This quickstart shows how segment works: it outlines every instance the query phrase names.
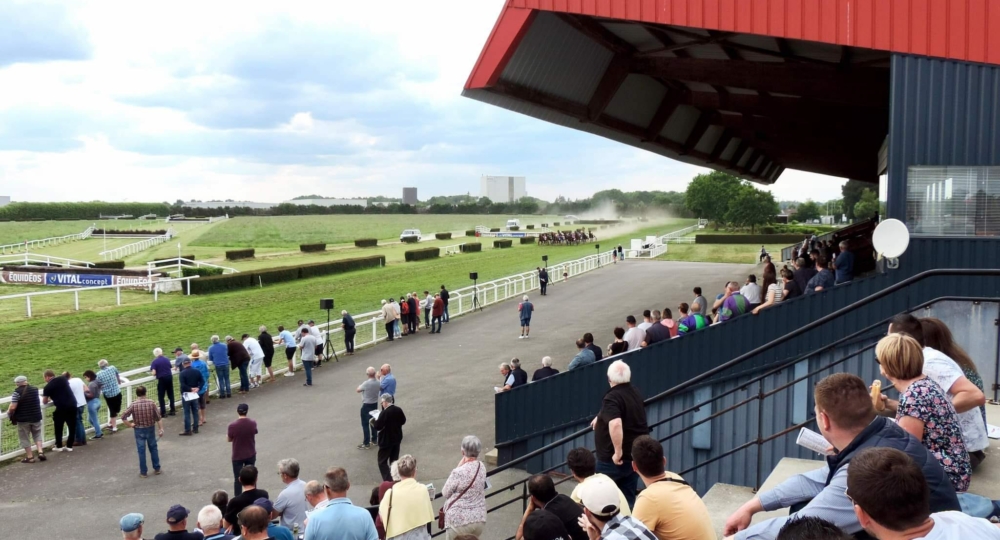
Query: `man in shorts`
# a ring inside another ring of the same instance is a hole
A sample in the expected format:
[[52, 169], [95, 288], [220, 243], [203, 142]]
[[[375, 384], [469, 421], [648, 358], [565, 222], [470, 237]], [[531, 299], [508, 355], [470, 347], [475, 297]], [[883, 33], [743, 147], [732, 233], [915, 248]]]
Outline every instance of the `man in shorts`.
[[105, 398], [106, 404], [109, 410], [111, 432], [114, 433], [118, 431], [117, 426], [118, 416], [121, 410], [122, 400], [122, 393], [119, 385], [120, 379], [120, 375], [116, 367], [110, 365], [106, 359], [103, 359], [98, 362], [99, 370], [97, 374], [97, 380], [100, 384], [102, 393]]
[[41, 432], [42, 420], [43, 418], [38, 389], [29, 385], [26, 376], [19, 376], [14, 379], [16, 387], [13, 393], [10, 406], [8, 410], [8, 417], [17, 423], [17, 428], [20, 445], [25, 451], [26, 457], [20, 461], [24, 463], [34, 463], [35, 459], [32, 452], [32, 439], [37, 448], [38, 459], [45, 462], [46, 458], [43, 453], [43, 445], [44, 441]]
[[284, 376], [289, 377], [294, 376], [294, 356], [297, 349], [297, 344], [294, 335], [283, 327], [279, 325], [278, 328], [278, 345], [283, 344], [285, 352], [286, 359], [288, 363], [288, 370]]
[[521, 334], [519, 339], [526, 339], [529, 337], [530, 329], [530, 321], [533, 310], [533, 305], [529, 300], [529, 296], [525, 295], [522, 297], [522, 301], [518, 306], [521, 328]]

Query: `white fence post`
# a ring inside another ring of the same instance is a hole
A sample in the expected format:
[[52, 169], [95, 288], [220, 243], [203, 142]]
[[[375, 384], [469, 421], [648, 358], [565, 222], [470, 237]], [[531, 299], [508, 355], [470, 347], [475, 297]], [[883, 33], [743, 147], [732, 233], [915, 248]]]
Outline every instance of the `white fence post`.
[[31, 301], [31, 297], [27, 295], [26, 299], [27, 313], [27, 317], [30, 318], [32, 317]]

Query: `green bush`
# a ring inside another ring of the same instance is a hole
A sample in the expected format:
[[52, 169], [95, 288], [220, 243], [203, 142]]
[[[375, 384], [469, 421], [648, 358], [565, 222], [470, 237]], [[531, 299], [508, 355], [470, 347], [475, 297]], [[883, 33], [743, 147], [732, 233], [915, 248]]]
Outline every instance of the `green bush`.
[[198, 278], [190, 281], [190, 290], [191, 294], [206, 294], [218, 292], [248, 288], [252, 286], [252, 274], [248, 273], [236, 273], [223, 275]]
[[580, 225], [603, 225], [616, 224], [620, 223], [620, 220], [579, 220], [575, 222]]
[[415, 244], [419, 242], [419, 238], [415, 236], [405, 236], [407, 237], [402, 237], [401, 239], [402, 243]]
[[147, 214], [155, 214], [161, 216], [170, 215], [170, 206], [162, 203], [121, 203], [87, 202], [45, 203], [15, 202], [0, 208], [0, 218], [21, 221], [68, 220], [83, 220], [96, 219], [102, 215], [128, 215], [139, 216]]
[[293, 266], [291, 267], [284, 267], [254, 271], [252, 275], [252, 284], [258, 286], [278, 283], [292, 281], [299, 279], [300, 273], [299, 267]]
[[435, 238], [439, 240], [444, 240], [451, 239], [452, 237], [452, 233], [448, 232], [444, 232], [446, 233], [435, 233]]
[[556, 227], [560, 226], [560, 223], [559, 222], [555, 222], [552, 224], [555, 228]]
[[536, 237], [530, 236], [532, 237], [523, 237], [518, 240], [520, 240], [520, 244], [534, 244], [536, 241]]
[[340, 260], [299, 266], [301, 279], [318, 276], [347, 272], [347, 271], [385, 266], [385, 256], [379, 255], [366, 257]]
[[167, 230], [136, 230], [96, 229], [91, 233], [94, 238], [105, 234], [110, 235], [139, 235], [160, 236], [166, 234]]
[[695, 244], [755, 244], [759, 245], [766, 244], [789, 244], [800, 242], [807, 235], [797, 234], [773, 234], [769, 235], [763, 234], [721, 234], [715, 235], [709, 234], [695, 235]]
[[[176, 258], [171, 259], [166, 259], [159, 261], [154, 264], [154, 267], [172, 266], [176, 266], [177, 262]], [[193, 261], [195, 259], [195, 255], [191, 254], [192, 255], [182, 255], [181, 258]]]
[[465, 232], [465, 236], [470, 237], [475, 237], [476, 235], [476, 231], [474, 230], [466, 230]]
[[100, 261], [93, 264], [93, 268], [108, 269], [125, 269], [125, 262], [122, 260], [111, 260], [109, 261]]
[[254, 258], [255, 251], [252, 247], [251, 249], [231, 250], [225, 252], [227, 260], [237, 260], [250, 258]]
[[773, 226], [760, 226], [759, 229], [760, 234], [775, 234], [777, 229]]
[[521, 227], [517, 226], [512, 226], [507, 228], [510, 231], [519, 231]]
[[493, 245], [494, 248], [502, 249], [503, 248], [508, 248], [512, 247], [513, 243], [512, 239], [497, 239], [499, 240], [494, 240]]
[[385, 266], [385, 258], [382, 254], [367, 257], [324, 262], [304, 265], [275, 268], [257, 271], [198, 278], [191, 281], [191, 294], [204, 294], [251, 287], [346, 272], [355, 270]]
[[500, 232], [500, 228], [492, 228], [491, 227], [490, 232]]
[[224, 270], [221, 268], [211, 267], [206, 266], [201, 268], [184, 267], [180, 270], [183, 277], [199, 276], [203, 277], [223, 275]]
[[530, 230], [531, 230], [535, 228], [535, 225], [531, 224], [530, 224], [525, 227]]
[[482, 252], [482, 244], [479, 242], [471, 242], [469, 243], [465, 243], [461, 245], [460, 251], [464, 253], [478, 252]]
[[326, 243], [318, 243], [316, 244], [304, 244], [300, 245], [300, 252], [321, 252], [326, 250]]
[[438, 258], [440, 254], [440, 248], [435, 247], [431, 248], [426, 248], [406, 251], [404, 254], [404, 258], [406, 262], [410, 262]]
[[378, 240], [376, 239], [356, 239], [354, 243], [356, 247], [376, 247]]

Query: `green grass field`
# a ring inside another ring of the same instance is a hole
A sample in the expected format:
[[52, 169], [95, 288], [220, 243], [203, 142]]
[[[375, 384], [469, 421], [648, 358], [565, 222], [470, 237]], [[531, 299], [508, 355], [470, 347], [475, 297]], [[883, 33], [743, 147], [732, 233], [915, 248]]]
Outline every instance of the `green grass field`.
[[[0, 365], [0, 381], [24, 373], [37, 377], [46, 368], [70, 369], [74, 374], [93, 367], [99, 359], [106, 358], [123, 370], [147, 365], [153, 347], [171, 348], [193, 342], [207, 343], [210, 336], [254, 332], [261, 323], [273, 329], [279, 324], [292, 325], [299, 318], [325, 319], [325, 313], [318, 310], [318, 298], [335, 297], [337, 308], [359, 313], [375, 310], [381, 298], [401, 295], [408, 291], [436, 290], [443, 283], [454, 290], [469, 285], [468, 272], [478, 271], [482, 282], [533, 269], [540, 264], [542, 254], [550, 255], [549, 265], [595, 253], [593, 244], [565, 247], [546, 247], [516, 244], [512, 249], [486, 251], [413, 263], [390, 263], [388, 267], [275, 285], [257, 289], [203, 296], [161, 295], [159, 303], [152, 304], [149, 295], [139, 300], [140, 293], [127, 293], [126, 306], [37, 317], [28, 320], [23, 318], [24, 300], [13, 300], [14, 307], [5, 308], [0, 301], [0, 343], [4, 344]], [[599, 235], [601, 243], [626, 245], [629, 239], [676, 230], [689, 225], [693, 220], [668, 220], [618, 236]], [[100, 297], [89, 305], [81, 295], [81, 306], [87, 309], [114, 304], [114, 295]], [[72, 311], [72, 294], [66, 294], [63, 307]], [[385, 247], [364, 250], [371, 254], [389, 252]]]
[[[0, 245], [22, 242], [26, 240], [37, 240], [45, 238], [62, 236], [80, 233], [92, 225], [98, 228], [106, 227], [111, 229], [128, 230], [142, 229], [147, 230], [151, 229], [155, 230], [167, 228], [167, 224], [160, 218], [159, 220], [103, 220], [53, 221], [23, 222], [0, 222]], [[177, 228], [179, 224], [171, 224], [172, 227]], [[190, 226], [189, 223], [181, 226]]]
[[[760, 244], [692, 244], [669, 244], [667, 253], [657, 258], [660, 260], [698, 262], [753, 264], [757, 262], [760, 251]], [[764, 246], [777, 264], [781, 251], [788, 244], [771, 244]], [[725, 230], [716, 231], [709, 229], [703, 229], [687, 235], [692, 238], [697, 235], [734, 234]]]

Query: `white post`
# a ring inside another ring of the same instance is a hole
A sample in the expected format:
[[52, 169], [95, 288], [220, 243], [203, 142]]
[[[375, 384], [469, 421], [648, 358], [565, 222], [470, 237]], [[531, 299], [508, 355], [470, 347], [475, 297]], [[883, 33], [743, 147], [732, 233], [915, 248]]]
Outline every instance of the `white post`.
[[158, 288], [154, 286], [153, 288], [154, 296], [154, 302], [158, 302]]
[[27, 295], [26, 299], [27, 307], [27, 317], [30, 318], [32, 317], [31, 302], [31, 297]]
[[462, 304], [462, 296], [460, 295], [458, 295], [458, 314], [461, 314], [462, 312], [463, 307]]
[[79, 306], [79, 291], [74, 291], [75, 306], [75, 310], [79, 312], [80, 307]]
[[117, 305], [120, 306], [121, 304], [121, 288], [120, 286], [116, 288], [116, 295]]

